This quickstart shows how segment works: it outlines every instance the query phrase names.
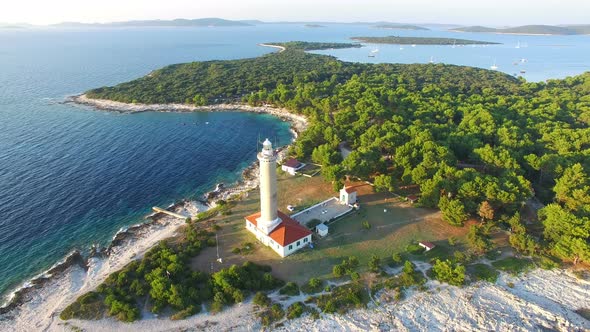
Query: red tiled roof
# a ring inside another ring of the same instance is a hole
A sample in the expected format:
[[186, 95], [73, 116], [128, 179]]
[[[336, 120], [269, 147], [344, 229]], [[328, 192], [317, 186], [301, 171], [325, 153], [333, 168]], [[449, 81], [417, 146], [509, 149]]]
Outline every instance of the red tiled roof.
[[355, 188], [351, 186], [349, 187], [344, 187], [345, 192], [349, 194], [354, 193], [352, 192], [356, 192], [357, 191], [353, 189]]
[[293, 158], [290, 159], [283, 163], [283, 165], [288, 167], [295, 168], [299, 167], [302, 164], [299, 161]]
[[419, 244], [425, 246], [430, 249], [432, 249], [436, 246], [432, 243], [427, 241], [420, 241]]
[[[278, 216], [282, 221], [278, 226], [273, 229], [269, 235], [272, 239], [280, 245], [284, 247], [299, 240], [304, 238], [313, 233], [308, 229], [301, 225], [296, 221], [287, 215], [279, 211], [278, 212]], [[246, 220], [256, 226], [258, 221], [256, 219], [260, 217], [261, 213], [259, 212], [254, 214], [253, 214], [246, 217]]]
[[408, 195], [407, 198], [408, 200], [413, 201], [414, 201], [418, 199], [418, 196], [414, 195]]

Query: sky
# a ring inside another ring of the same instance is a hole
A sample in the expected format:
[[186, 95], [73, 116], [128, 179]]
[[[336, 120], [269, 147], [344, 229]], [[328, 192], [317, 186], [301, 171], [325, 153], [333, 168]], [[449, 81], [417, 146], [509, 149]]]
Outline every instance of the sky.
[[329, 22], [382, 21], [405, 23], [443, 23], [473, 25], [492, 25], [496, 26], [534, 24], [590, 24], [590, 1], [585, 0], [403, 0], [214, 0], [44, 0], [4, 0], [0, 12], [0, 23], [28, 23], [41, 25], [70, 21], [91, 23], [122, 21], [144, 19], [163, 19], [217, 17], [229, 19], [257, 19], [265, 21], [325, 21]]

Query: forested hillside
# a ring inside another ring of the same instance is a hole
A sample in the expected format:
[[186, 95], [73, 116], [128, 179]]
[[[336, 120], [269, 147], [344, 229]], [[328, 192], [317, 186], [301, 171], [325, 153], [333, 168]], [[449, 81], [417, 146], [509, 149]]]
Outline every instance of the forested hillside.
[[[293, 154], [300, 158], [311, 158], [324, 166], [322, 172], [326, 178], [338, 184], [346, 174], [375, 181], [378, 190], [394, 190], [402, 185], [417, 184], [420, 189], [420, 205], [441, 208], [444, 218], [451, 224], [460, 225], [471, 215], [482, 215], [510, 225], [513, 231], [511, 245], [523, 251], [534, 251], [547, 245], [560, 258], [575, 261], [590, 261], [590, 177], [590, 73], [544, 83], [527, 83], [498, 72], [466, 67], [438, 64], [412, 65], [347, 63], [328, 56], [308, 54], [287, 44], [287, 50], [253, 59], [199, 62], [169, 66], [134, 81], [88, 92], [88, 97], [110, 99], [124, 102], [209, 104], [238, 100], [254, 105], [273, 104], [307, 116], [311, 124], [293, 147]], [[541, 210], [542, 234], [530, 234], [520, 223], [519, 212], [524, 203], [534, 195], [549, 206]], [[346, 141], [354, 151], [343, 161], [337, 150], [338, 143]]]

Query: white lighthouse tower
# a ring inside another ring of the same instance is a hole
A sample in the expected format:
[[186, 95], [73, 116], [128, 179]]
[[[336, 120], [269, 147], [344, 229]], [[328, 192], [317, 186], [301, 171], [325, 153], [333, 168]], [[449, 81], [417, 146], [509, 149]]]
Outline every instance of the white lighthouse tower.
[[312, 240], [312, 232], [292, 218], [277, 209], [277, 176], [276, 172], [277, 162], [277, 157], [270, 142], [267, 138], [263, 143], [263, 147], [257, 156], [260, 166], [259, 181], [260, 179], [260, 212], [249, 215], [245, 217], [246, 225], [246, 229], [256, 236], [259, 241], [276, 252], [279, 256], [284, 257], [309, 246]]
[[261, 152], [259, 152], [257, 157], [260, 165], [260, 173], [259, 177], [260, 181], [260, 194], [261, 214], [257, 221], [258, 223], [258, 228], [267, 235], [281, 222], [277, 212], [277, 185], [276, 164], [277, 158], [272, 147], [272, 143], [267, 139], [263, 143], [263, 148]]

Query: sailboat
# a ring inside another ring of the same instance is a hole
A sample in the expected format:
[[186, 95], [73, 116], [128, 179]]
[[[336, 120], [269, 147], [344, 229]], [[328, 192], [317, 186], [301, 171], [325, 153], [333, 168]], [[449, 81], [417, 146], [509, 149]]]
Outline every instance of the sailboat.
[[456, 40], [454, 40], [452, 47], [453, 48], [457, 47], [456, 46]]
[[434, 63], [433, 56], [431, 56], [429, 62], [429, 63], [433, 64]]
[[376, 55], [379, 51], [379, 49], [374, 49], [369, 53], [368, 57], [375, 57]]
[[521, 47], [520, 42], [519, 40], [517, 44], [515, 47], [515, 48], [519, 49]]
[[498, 68], [498, 66], [496, 64], [496, 60], [494, 60], [494, 62], [492, 66], [489, 68], [492, 70], [497, 70]]

